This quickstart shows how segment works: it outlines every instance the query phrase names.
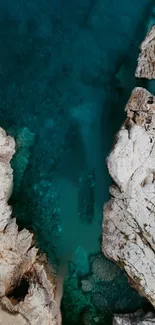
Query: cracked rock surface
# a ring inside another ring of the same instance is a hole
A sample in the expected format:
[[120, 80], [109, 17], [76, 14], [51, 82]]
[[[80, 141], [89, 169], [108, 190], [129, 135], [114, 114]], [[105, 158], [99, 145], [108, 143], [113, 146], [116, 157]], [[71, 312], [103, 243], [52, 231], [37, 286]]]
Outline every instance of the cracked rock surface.
[[111, 200], [105, 204], [104, 209], [103, 236], [102, 249], [105, 255], [117, 263], [124, 269], [128, 276], [132, 285], [155, 306], [155, 97], [145, 89], [139, 87], [134, 89], [128, 102], [125, 109], [127, 114], [127, 118], [117, 135], [114, 146], [107, 160], [108, 170], [115, 184], [110, 187]]
[[140, 47], [140, 53], [138, 59], [138, 64], [135, 75], [136, 77], [140, 78], [155, 79], [155, 25], [153, 25], [150, 30], [147, 34], [145, 39], [142, 43]]
[[15, 143], [12, 137], [6, 135], [5, 131], [0, 128], [0, 324], [12, 325], [17, 324], [23, 325], [27, 324], [40, 325], [57, 325], [57, 309], [54, 297], [55, 284], [54, 283], [54, 275], [52, 279], [52, 272], [50, 273], [44, 258], [40, 255], [37, 254], [37, 250], [33, 244], [33, 235], [26, 229], [19, 231], [16, 223], [16, 219], [11, 217], [11, 208], [7, 202], [11, 194], [13, 178], [12, 169], [10, 165], [10, 161], [15, 151]]

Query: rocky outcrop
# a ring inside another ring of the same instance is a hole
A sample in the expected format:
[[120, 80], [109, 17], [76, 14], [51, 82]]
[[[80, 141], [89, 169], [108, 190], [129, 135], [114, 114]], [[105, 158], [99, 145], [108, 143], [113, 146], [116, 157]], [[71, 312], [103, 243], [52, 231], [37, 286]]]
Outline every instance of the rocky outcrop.
[[107, 160], [107, 166], [114, 183], [110, 188], [111, 199], [104, 207], [103, 240], [102, 249], [105, 255], [120, 265], [126, 272], [133, 286], [155, 306], [155, 212], [155, 97], [145, 89], [136, 87], [133, 91], [125, 109], [127, 114], [127, 118], [117, 135], [114, 146]]
[[113, 321], [113, 325], [151, 325], [155, 324], [155, 315], [152, 313], [151, 312], [146, 314], [145, 315], [143, 311], [139, 311], [134, 314], [124, 315], [115, 315]]
[[33, 242], [33, 236], [27, 229], [19, 230], [16, 223], [16, 219], [11, 217], [11, 209], [7, 202], [12, 190], [13, 176], [10, 161], [15, 151], [15, 143], [12, 137], [6, 135], [5, 131], [0, 128], [0, 310], [0, 323], [9, 325], [16, 324], [25, 325], [23, 324], [44, 325], [57, 325], [57, 309], [54, 297], [55, 285], [54, 283], [55, 279], [51, 271], [48, 270], [47, 265], [42, 257], [38, 255], [38, 252]]
[[155, 79], [155, 25], [154, 25], [147, 34], [145, 39], [142, 43], [140, 47], [140, 53], [138, 59], [138, 65], [137, 67], [135, 76], [139, 78]]
[[140, 310], [134, 314], [124, 315], [115, 315], [113, 321], [113, 325], [153, 325], [155, 322], [155, 316], [154, 314], [150, 312], [151, 313], [144, 314], [144, 312]]

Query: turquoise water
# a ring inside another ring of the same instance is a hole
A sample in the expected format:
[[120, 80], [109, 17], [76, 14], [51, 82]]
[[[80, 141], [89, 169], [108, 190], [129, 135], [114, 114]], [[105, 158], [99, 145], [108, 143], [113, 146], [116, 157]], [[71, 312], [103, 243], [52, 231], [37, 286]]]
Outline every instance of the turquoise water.
[[[106, 168], [105, 160], [113, 141], [113, 137], [123, 121], [123, 108], [135, 83], [134, 74], [139, 44], [146, 32], [146, 21], [152, 1], [145, 0], [137, 1], [122, 0], [110, 2], [106, 0], [64, 1], [50, 2], [46, 0], [16, 1], [7, 0], [0, 3], [0, 40], [1, 44], [0, 61], [0, 115], [1, 125], [18, 139], [18, 154], [12, 163], [14, 170], [14, 193], [10, 201], [13, 206], [13, 212], [21, 226], [26, 226], [35, 232], [37, 243], [42, 250], [48, 254], [49, 259], [56, 267], [60, 276], [64, 278], [68, 272], [68, 260], [72, 271], [66, 280], [64, 288], [63, 311], [63, 322], [68, 324], [73, 322], [67, 307], [76, 309], [74, 324], [79, 321], [84, 313], [102, 316], [104, 309], [108, 310], [107, 314], [111, 315], [119, 300], [120, 295], [130, 292], [126, 280], [121, 273], [115, 282], [96, 284], [92, 292], [85, 294], [81, 288], [81, 279], [91, 273], [90, 255], [100, 252], [101, 237], [102, 209], [103, 204], [108, 198], [108, 188], [110, 181]], [[134, 299], [141, 305], [144, 301], [133, 292]], [[99, 302], [104, 295], [106, 300], [100, 306]], [[124, 310], [130, 303], [125, 299]], [[134, 304], [131, 298], [131, 310]], [[113, 298], [108, 294], [114, 292]], [[23, 131], [26, 126], [29, 130]], [[109, 263], [109, 273], [111, 268]]]

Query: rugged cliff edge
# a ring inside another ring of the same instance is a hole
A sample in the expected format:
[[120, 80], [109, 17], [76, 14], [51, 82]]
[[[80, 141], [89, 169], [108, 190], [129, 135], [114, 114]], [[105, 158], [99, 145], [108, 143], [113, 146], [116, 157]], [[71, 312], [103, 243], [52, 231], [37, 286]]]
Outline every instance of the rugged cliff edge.
[[154, 233], [155, 225], [155, 220], [154, 216], [155, 210], [155, 98], [146, 90], [142, 88], [135, 88], [132, 93], [126, 108], [127, 115], [127, 119], [117, 135], [116, 142], [112, 151], [107, 160], [108, 170], [115, 184], [110, 188], [111, 200], [104, 205], [103, 244], [103, 251], [107, 257], [117, 262], [126, 272], [131, 280], [133, 286], [147, 298], [155, 307], [155, 237]]
[[144, 314], [144, 312], [143, 311], [139, 311], [134, 314], [124, 315], [116, 315], [114, 316], [113, 325], [153, 325], [155, 323], [155, 319], [154, 314], [150, 312], [151, 313]]
[[54, 298], [55, 289], [54, 276], [50, 270], [49, 272], [45, 259], [38, 255], [38, 251], [33, 244], [33, 236], [28, 230], [24, 229], [20, 231], [16, 223], [16, 219], [11, 217], [11, 208], [7, 202], [12, 191], [13, 177], [10, 161], [15, 151], [15, 143], [12, 137], [6, 135], [5, 131], [0, 128], [0, 324], [10, 325], [14, 324], [53, 325], [57, 325], [57, 307]]
[[[143, 88], [138, 87], [133, 90], [130, 98], [125, 108], [127, 114], [127, 118], [116, 136], [116, 140], [113, 148], [107, 160], [108, 169], [114, 183], [110, 188], [111, 199], [104, 206], [103, 238], [102, 249], [105, 255], [117, 263], [124, 269], [128, 276], [132, 285], [155, 306], [155, 98], [150, 92]], [[141, 52], [138, 61], [138, 66], [136, 72], [136, 76], [150, 79], [155, 77], [155, 26], [153, 26], [147, 35], [141, 46]], [[143, 324], [143, 321], [139, 322], [127, 316], [128, 322], [125, 317], [119, 316], [115, 318], [114, 324]], [[151, 322], [146, 322], [146, 324], [151, 324]]]
[[140, 53], [138, 59], [138, 63], [135, 75], [136, 77], [140, 78], [155, 79], [155, 25], [153, 25], [149, 32], [147, 34], [145, 39], [142, 43], [140, 47], [141, 52]]

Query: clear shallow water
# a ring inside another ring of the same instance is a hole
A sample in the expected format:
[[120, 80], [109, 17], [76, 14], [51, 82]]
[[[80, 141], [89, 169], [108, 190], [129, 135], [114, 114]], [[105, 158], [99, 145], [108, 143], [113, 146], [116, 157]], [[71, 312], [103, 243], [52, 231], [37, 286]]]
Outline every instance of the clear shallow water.
[[[145, 33], [145, 19], [150, 2], [145, 0], [137, 1], [119, 1], [107, 1], [62, 1], [52, 2], [39, 0], [14, 2], [8, 0], [0, 4], [0, 40], [1, 44], [0, 63], [0, 115], [1, 125], [7, 129], [28, 127], [35, 135], [35, 142], [31, 149], [31, 156], [20, 187], [20, 196], [15, 192], [11, 201], [13, 205], [14, 213], [20, 223], [34, 230], [40, 247], [48, 254], [50, 260], [66, 273], [68, 260], [74, 260], [79, 276], [89, 270], [88, 255], [100, 251], [100, 244], [102, 213], [103, 202], [108, 199], [108, 186], [110, 182], [106, 169], [105, 160], [113, 141], [113, 136], [120, 126], [124, 117], [122, 111], [132, 88], [135, 84], [134, 73], [139, 44]], [[84, 215], [79, 217], [79, 201], [80, 193], [87, 198], [83, 201], [95, 212], [88, 216], [83, 207]], [[16, 176], [17, 172], [22, 174], [24, 158], [14, 164], [15, 172], [15, 189], [17, 180]], [[94, 186], [89, 190], [87, 173], [94, 174]], [[79, 181], [82, 174], [84, 181]], [[72, 285], [69, 292], [74, 291]]]

